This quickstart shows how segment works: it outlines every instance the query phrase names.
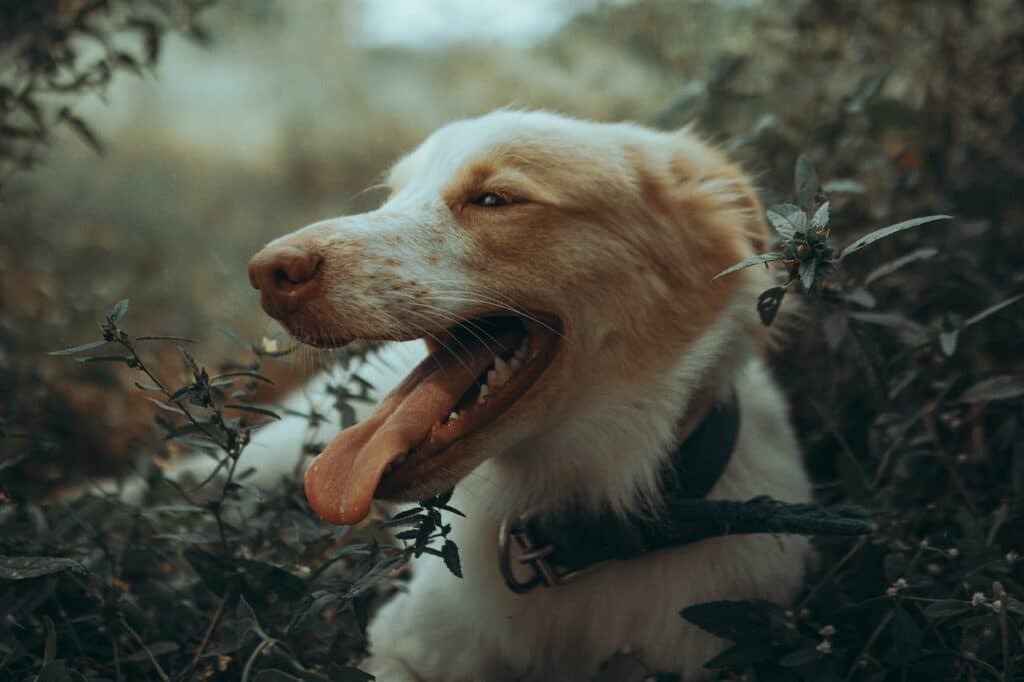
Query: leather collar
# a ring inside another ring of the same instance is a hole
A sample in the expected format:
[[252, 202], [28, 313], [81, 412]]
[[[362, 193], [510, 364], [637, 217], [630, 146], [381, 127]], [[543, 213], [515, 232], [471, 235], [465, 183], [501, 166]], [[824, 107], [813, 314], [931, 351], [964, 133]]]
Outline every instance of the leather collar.
[[[686, 545], [723, 533], [722, 523], [672, 518], [673, 502], [705, 498], [724, 472], [734, 451], [740, 426], [740, 410], [735, 390], [727, 400], [714, 404], [707, 403], [690, 412], [678, 428], [680, 443], [661, 470], [663, 501], [659, 508], [643, 508], [626, 519], [607, 510], [598, 514], [570, 510], [556, 514], [534, 511], [503, 521], [499, 538], [499, 565], [507, 585], [514, 592], [525, 593], [538, 586], [548, 587], [563, 584], [605, 561], [636, 558], [661, 549]], [[513, 561], [532, 568], [534, 576], [525, 582], [517, 579], [512, 569]]]

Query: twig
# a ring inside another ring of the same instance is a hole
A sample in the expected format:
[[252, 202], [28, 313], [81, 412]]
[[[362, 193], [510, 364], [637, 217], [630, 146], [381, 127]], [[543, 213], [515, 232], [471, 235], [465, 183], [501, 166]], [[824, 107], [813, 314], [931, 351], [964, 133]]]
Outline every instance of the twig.
[[268, 638], [262, 641], [254, 650], [247, 660], [242, 673], [241, 682], [248, 682], [253, 664], [254, 665], [255, 661], [263, 652], [263, 651], [276, 644], [276, 640]]
[[187, 667], [182, 673], [182, 678], [197, 665], [205, 649], [209, 642], [213, 632], [221, 620], [225, 607], [229, 599], [233, 597], [233, 589], [228, 589], [219, 604], [192, 659]]
[[825, 573], [817, 583], [805, 596], [798, 605], [797, 609], [803, 608], [818, 592], [824, 585], [828, 583], [843, 566], [867, 544], [867, 537], [862, 537], [858, 541], [848, 552]]
[[149, 647], [142, 638], [127, 622], [122, 614], [119, 619], [121, 623], [143, 649], [160, 677], [165, 682], [170, 682], [170, 678], [156, 659]]

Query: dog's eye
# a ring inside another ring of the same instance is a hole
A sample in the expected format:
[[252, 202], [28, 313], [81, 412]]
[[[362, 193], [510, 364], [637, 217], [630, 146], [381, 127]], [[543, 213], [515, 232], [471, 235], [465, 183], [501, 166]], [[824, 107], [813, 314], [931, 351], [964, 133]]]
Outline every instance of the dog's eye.
[[481, 194], [472, 200], [471, 203], [478, 206], [487, 207], [500, 207], [508, 205], [509, 202], [506, 198], [494, 193], [486, 192]]

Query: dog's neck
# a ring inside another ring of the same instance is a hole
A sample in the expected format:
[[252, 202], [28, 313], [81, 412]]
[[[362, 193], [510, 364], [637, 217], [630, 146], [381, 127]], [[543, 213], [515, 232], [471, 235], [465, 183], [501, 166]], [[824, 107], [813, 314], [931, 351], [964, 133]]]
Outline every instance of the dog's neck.
[[558, 427], [484, 463], [459, 485], [468, 497], [500, 514], [517, 513], [536, 508], [556, 510], [573, 504], [594, 510], [608, 507], [625, 516], [644, 503], [657, 503], [660, 495], [659, 485], [662, 467], [680, 442], [680, 422], [704, 404], [728, 397], [736, 373], [758, 349], [743, 340], [749, 338], [742, 328], [745, 321], [727, 312], [718, 322], [679, 353], [654, 380], [637, 386], [628, 399], [586, 410], [560, 423]]

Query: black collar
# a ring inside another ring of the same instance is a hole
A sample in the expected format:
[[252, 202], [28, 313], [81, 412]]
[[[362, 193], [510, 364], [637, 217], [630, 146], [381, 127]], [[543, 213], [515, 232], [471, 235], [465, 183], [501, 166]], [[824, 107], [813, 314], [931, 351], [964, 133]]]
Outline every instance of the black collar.
[[[740, 411], [734, 391], [728, 400], [710, 406], [682, 423], [680, 444], [662, 468], [663, 505], [656, 509], [641, 509], [633, 516], [622, 518], [609, 510], [597, 515], [571, 511], [555, 514], [533, 512], [502, 522], [499, 540], [499, 565], [508, 587], [516, 593], [528, 592], [535, 587], [559, 585], [604, 561], [636, 558], [661, 549], [685, 545], [723, 533], [722, 523], [674, 519], [671, 511], [674, 503], [706, 497], [724, 472], [734, 451], [740, 426]], [[512, 570], [513, 561], [532, 567], [535, 576], [526, 582], [517, 580]]]

